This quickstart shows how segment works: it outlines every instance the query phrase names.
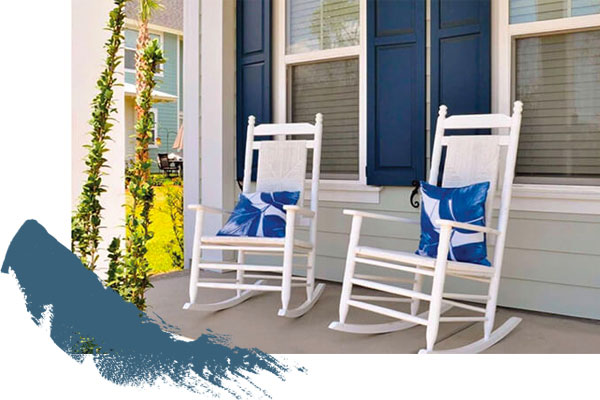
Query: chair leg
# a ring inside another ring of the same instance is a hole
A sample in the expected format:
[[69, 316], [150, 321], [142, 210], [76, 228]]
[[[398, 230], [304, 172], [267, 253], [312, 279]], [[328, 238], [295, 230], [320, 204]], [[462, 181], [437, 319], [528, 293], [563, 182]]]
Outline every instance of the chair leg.
[[355, 249], [358, 244], [360, 235], [360, 231], [362, 223], [362, 216], [353, 216], [351, 231], [349, 242], [342, 289], [339, 307], [339, 323], [344, 324], [346, 320], [349, 309], [348, 302], [350, 299], [352, 288], [352, 281], [356, 264], [355, 257]]
[[282, 303], [282, 307], [279, 313], [284, 314], [287, 312], [291, 296], [291, 287], [293, 263], [294, 243], [294, 235], [295, 213], [289, 210], [288, 209], [286, 217], [286, 230], [284, 247], [283, 262], [282, 285], [281, 299]]
[[314, 294], [315, 284], [315, 263], [316, 253], [313, 249], [307, 258], [307, 279], [306, 284], [307, 284], [306, 288], [307, 300], [312, 300]]
[[484, 323], [484, 340], [488, 340], [493, 330], [495, 319], [498, 292], [500, 277], [496, 273], [492, 278], [489, 286], [488, 293], [488, 300], [486, 306], [486, 312], [485, 314], [486, 320]]
[[200, 250], [203, 219], [203, 214], [204, 214], [202, 210], [198, 210], [196, 214], [196, 218], [194, 232], [193, 247], [193, 251], [192, 255], [190, 280], [189, 287], [189, 291], [190, 303], [194, 304], [196, 301], [198, 289], [199, 265], [201, 254], [201, 248]]
[[[423, 282], [424, 276], [421, 274], [414, 274], [415, 276], [415, 281], [413, 284], [413, 291], [420, 292], [422, 291]], [[417, 315], [420, 304], [420, 299], [416, 298], [412, 298], [411, 303], [411, 315], [415, 316], [416, 315]]]
[[[244, 270], [240, 269], [239, 268], [236, 272], [236, 283], [239, 284], [244, 284]], [[244, 264], [245, 262], [245, 255], [244, 251], [240, 250], [238, 252], [238, 264]], [[236, 293], [238, 297], [242, 295], [242, 290], [237, 288]]]
[[439, 323], [441, 312], [442, 298], [444, 286], [451, 231], [451, 226], [442, 226], [439, 238], [438, 252], [433, 279], [426, 334], [426, 347], [428, 352], [432, 351], [437, 338], [439, 327]]

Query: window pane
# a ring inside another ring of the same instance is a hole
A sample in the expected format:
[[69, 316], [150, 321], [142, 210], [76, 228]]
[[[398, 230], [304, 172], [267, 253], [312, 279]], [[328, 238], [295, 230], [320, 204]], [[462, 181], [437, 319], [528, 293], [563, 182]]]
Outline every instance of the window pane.
[[287, 0], [287, 19], [286, 23], [287, 31], [287, 54], [293, 54], [319, 50], [359, 45], [359, 0]]
[[358, 179], [359, 131], [359, 71], [358, 59], [335, 61], [301, 65], [291, 67], [291, 122], [307, 122], [314, 123], [315, 114], [322, 113], [324, 117], [321, 169], [321, 177], [327, 179], [343, 179], [354, 180]]
[[520, 39], [516, 40], [516, 98], [524, 102], [524, 110], [516, 172], [518, 176], [600, 178], [600, 45], [600, 31], [591, 31]]
[[579, 16], [600, 13], [600, 0], [510, 0], [510, 24], [539, 21]]
[[124, 61], [124, 65], [125, 69], [135, 70], [135, 50], [131, 49], [125, 49]]

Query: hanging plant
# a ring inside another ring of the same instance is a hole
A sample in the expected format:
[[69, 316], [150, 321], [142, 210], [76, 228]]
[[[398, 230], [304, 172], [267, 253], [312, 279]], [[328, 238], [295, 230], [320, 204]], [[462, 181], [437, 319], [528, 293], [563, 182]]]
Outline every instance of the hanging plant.
[[112, 34], [104, 45], [107, 55], [105, 61], [105, 66], [97, 82], [98, 94], [92, 101], [92, 116], [90, 123], [92, 128], [90, 143], [84, 146], [88, 151], [85, 161], [87, 178], [82, 188], [77, 208], [72, 218], [71, 247], [73, 252], [78, 255], [85, 267], [91, 270], [95, 269], [97, 265], [99, 244], [102, 239], [100, 234], [101, 214], [103, 208], [100, 202], [100, 197], [106, 190], [102, 182], [103, 169], [108, 165], [104, 154], [108, 151], [106, 144], [110, 138], [109, 133], [113, 126], [111, 122], [111, 115], [117, 111], [114, 105], [114, 88], [116, 84], [115, 72], [122, 60], [119, 51], [124, 38], [123, 29], [125, 18], [124, 7], [128, 0], [114, 0], [115, 8], [110, 12], [107, 28]]

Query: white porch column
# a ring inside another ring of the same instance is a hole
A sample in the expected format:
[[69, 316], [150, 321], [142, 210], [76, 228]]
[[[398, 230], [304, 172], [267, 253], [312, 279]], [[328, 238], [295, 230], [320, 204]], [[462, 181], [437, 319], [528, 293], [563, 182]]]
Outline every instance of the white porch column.
[[[213, 1], [185, 0], [184, 5], [184, 112], [184, 206], [200, 203], [220, 208], [232, 209], [234, 201], [234, 189], [235, 88], [235, 0]], [[195, 214], [185, 208], [184, 213], [185, 261], [186, 268], [190, 267]], [[204, 217], [204, 234], [209, 235], [215, 234], [222, 225], [223, 220], [222, 216], [209, 214]], [[217, 261], [222, 259], [221, 251], [203, 254]]]
[[183, 2], [184, 8], [184, 46], [183, 65], [184, 99], [183, 116], [185, 133], [184, 138], [184, 245], [185, 252], [184, 257], [186, 269], [190, 267], [192, 252], [192, 245], [195, 213], [187, 209], [188, 204], [199, 204], [201, 199], [200, 194], [201, 169], [200, 154], [200, 59], [201, 54], [200, 41], [201, 36], [200, 27], [200, 0], [187, 0]]
[[[201, 1], [201, 8], [201, 74], [202, 78], [201, 93], [201, 168], [202, 174], [201, 182], [202, 204], [230, 210], [234, 203], [234, 192], [235, 178], [234, 173], [235, 99], [235, 0], [224, 0], [222, 1]], [[214, 235], [223, 225], [223, 216], [209, 213], [205, 218], [204, 231], [206, 235]], [[218, 261], [223, 259], [222, 251], [205, 252], [205, 258]]]

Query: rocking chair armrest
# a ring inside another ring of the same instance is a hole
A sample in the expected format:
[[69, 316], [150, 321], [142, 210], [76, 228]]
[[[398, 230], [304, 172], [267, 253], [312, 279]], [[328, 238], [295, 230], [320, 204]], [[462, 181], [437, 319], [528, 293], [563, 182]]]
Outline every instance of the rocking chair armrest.
[[457, 228], [462, 229], [473, 231], [498, 235], [500, 234], [500, 231], [489, 227], [476, 225], [465, 223], [449, 220], [439, 219], [434, 222], [438, 225], [443, 226], [449, 226], [453, 228]]
[[193, 210], [202, 211], [215, 214], [230, 214], [233, 212], [231, 211], [225, 210], [214, 207], [207, 206], [198, 204], [190, 204], [192, 205], [188, 205], [188, 209]]
[[283, 208], [287, 211], [291, 211], [295, 213], [309, 218], [313, 218], [315, 216], [315, 212], [307, 208], [304, 208], [297, 205], [284, 205]]
[[343, 210], [344, 215], [358, 216], [362, 216], [360, 217], [375, 219], [388, 221], [395, 222], [407, 223], [412, 224], [419, 224], [420, 221], [407, 218], [391, 216], [391, 215], [380, 214], [369, 212], [362, 211], [358, 210], [352, 210], [347, 209]]

